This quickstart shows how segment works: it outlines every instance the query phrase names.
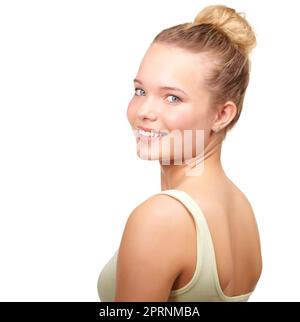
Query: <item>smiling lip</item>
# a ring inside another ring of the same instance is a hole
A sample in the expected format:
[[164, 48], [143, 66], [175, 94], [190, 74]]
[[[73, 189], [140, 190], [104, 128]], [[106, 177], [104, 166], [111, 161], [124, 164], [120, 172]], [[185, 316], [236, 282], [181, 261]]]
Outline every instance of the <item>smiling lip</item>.
[[148, 128], [140, 126], [137, 126], [138, 129], [143, 129], [141, 130], [152, 132], [150, 131], [155, 132], [157, 132], [155, 133], [160, 132], [159, 130]]

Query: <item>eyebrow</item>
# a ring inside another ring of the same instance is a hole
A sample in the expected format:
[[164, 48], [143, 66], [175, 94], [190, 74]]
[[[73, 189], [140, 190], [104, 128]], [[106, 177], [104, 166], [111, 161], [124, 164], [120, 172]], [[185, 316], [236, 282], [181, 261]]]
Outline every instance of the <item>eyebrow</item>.
[[[179, 91], [181, 92], [187, 96], [188, 96], [186, 92], [181, 89], [177, 87], [163, 86], [161, 87], [160, 88], [160, 89], [167, 90], [172, 90]], [[133, 81], [141, 84], [142, 85], [144, 84], [139, 80], [135, 78]]]

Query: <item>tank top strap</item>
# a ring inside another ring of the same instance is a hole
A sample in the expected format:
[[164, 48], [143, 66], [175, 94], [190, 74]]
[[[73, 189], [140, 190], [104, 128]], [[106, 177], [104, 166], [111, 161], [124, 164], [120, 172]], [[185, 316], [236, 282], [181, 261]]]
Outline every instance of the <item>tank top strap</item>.
[[173, 197], [182, 203], [192, 215], [199, 230], [203, 230], [202, 234], [203, 232], [206, 236], [208, 234], [210, 238], [210, 231], [209, 231], [206, 219], [201, 209], [194, 199], [187, 193], [186, 192], [182, 190], [172, 189], [167, 189], [169, 190], [164, 190], [158, 193], [159, 194], [165, 194]]
[[197, 202], [185, 191], [174, 189], [168, 189], [160, 192], [157, 194], [165, 194], [173, 197], [182, 203], [192, 215], [195, 221], [197, 236], [197, 262], [195, 274], [190, 282], [186, 286], [181, 289], [171, 292], [171, 294], [179, 294], [184, 293], [194, 285], [197, 281], [200, 270], [203, 277], [200, 282], [210, 282], [207, 285], [207, 289], [214, 287], [221, 298], [226, 301], [232, 301], [247, 300], [252, 293], [252, 292], [245, 294], [230, 297], [225, 295], [221, 288], [218, 276], [214, 245], [208, 224], [206, 218]]
[[194, 285], [198, 283], [204, 279], [207, 281], [204, 283], [208, 289], [211, 289], [213, 283], [213, 279], [209, 277], [207, 279], [206, 276], [211, 276], [212, 270], [214, 266], [214, 251], [210, 234], [206, 220], [200, 208], [196, 202], [189, 194], [184, 191], [175, 189], [169, 189], [167, 190], [163, 190], [158, 194], [163, 194], [168, 195], [176, 199], [183, 204], [192, 216], [194, 220], [196, 229], [197, 247], [197, 259], [195, 271], [193, 276], [189, 283], [182, 288], [172, 291], [171, 294], [173, 296], [182, 294], [187, 292], [194, 287]]

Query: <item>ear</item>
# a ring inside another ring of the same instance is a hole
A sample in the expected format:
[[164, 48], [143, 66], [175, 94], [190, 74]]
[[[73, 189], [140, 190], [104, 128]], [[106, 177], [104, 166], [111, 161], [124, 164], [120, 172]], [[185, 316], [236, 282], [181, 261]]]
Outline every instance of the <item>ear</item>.
[[216, 114], [215, 119], [213, 123], [212, 130], [215, 131], [221, 130], [227, 126], [234, 118], [237, 112], [237, 108], [235, 103], [231, 101], [227, 101], [225, 104], [220, 107], [219, 108]]

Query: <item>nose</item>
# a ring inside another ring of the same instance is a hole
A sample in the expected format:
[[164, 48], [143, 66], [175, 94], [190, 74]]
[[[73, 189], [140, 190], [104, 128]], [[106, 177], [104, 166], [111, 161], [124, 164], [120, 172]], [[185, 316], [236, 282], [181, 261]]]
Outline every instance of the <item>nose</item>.
[[138, 107], [137, 112], [137, 116], [140, 120], [144, 120], [147, 119], [153, 121], [155, 121], [157, 118], [157, 114], [155, 110], [154, 103], [154, 102], [149, 99], [145, 101]]

